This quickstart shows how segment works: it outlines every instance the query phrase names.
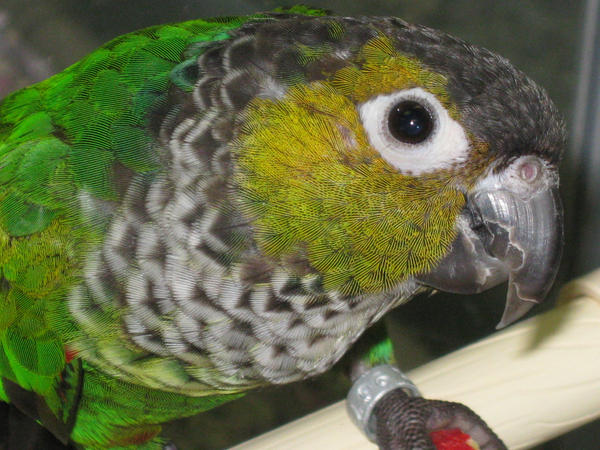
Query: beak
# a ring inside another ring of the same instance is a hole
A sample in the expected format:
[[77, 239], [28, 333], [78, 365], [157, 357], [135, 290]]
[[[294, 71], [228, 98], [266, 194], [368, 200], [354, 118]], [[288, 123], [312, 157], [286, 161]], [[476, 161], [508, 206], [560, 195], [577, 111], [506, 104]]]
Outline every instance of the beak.
[[553, 283], [558, 270], [563, 244], [563, 218], [557, 177], [541, 177], [532, 188], [523, 189], [523, 182], [515, 183], [513, 177], [505, 177], [507, 182], [481, 183], [487, 186], [467, 195], [467, 204], [457, 223], [458, 234], [449, 252], [431, 272], [416, 277], [418, 281], [433, 288], [449, 292], [465, 294], [479, 293], [508, 280], [508, 289], [505, 310], [497, 328], [502, 328], [519, 319], [535, 305], [543, 300]]

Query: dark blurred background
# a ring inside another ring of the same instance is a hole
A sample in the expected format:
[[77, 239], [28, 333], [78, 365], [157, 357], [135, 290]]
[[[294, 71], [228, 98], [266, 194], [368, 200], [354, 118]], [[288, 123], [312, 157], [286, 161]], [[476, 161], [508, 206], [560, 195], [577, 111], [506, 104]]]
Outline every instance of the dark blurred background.
[[[595, 181], [600, 166], [600, 132], [597, 95], [599, 82], [600, 40], [597, 34], [599, 0], [451, 0], [376, 0], [364, 1], [322, 0], [307, 2], [342, 15], [391, 15], [440, 29], [504, 55], [548, 90], [567, 120], [570, 131], [570, 144], [562, 167], [562, 194], [566, 211], [566, 250], [554, 295], [565, 281], [600, 266], [600, 211], [593, 208], [600, 195], [600, 181]], [[0, 4], [0, 98], [13, 90], [39, 80], [68, 66], [104, 42], [118, 35], [150, 25], [223, 15], [239, 15], [293, 5], [298, 1], [275, 0], [2, 0]], [[314, 380], [250, 393], [244, 398], [194, 418], [176, 422], [167, 427], [166, 433], [180, 449], [211, 449], [227, 447], [343, 398], [350, 385], [338, 368]], [[505, 285], [481, 295], [466, 297], [443, 295], [417, 299], [393, 312], [385, 319], [397, 344], [397, 354], [400, 366], [407, 370], [460, 347], [493, 332], [503, 308]], [[592, 424], [538, 447], [545, 450], [566, 449], [597, 449], [600, 445], [600, 424]]]

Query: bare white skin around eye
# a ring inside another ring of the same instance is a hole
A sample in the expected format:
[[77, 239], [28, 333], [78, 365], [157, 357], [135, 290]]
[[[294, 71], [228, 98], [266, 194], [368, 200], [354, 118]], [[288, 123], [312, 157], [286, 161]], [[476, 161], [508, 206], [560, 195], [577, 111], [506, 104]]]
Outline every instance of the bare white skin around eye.
[[[389, 94], [377, 96], [358, 106], [359, 114], [371, 146], [391, 165], [400, 172], [409, 172], [415, 175], [431, 172], [448, 167], [466, 160], [469, 154], [470, 144], [467, 136], [462, 126], [450, 116], [445, 108], [434, 95], [420, 88], [413, 88]], [[397, 140], [390, 132], [388, 126], [388, 116], [393, 107], [403, 101], [413, 101], [418, 103], [428, 110], [433, 120], [433, 129], [428, 138], [419, 143], [407, 143]]]

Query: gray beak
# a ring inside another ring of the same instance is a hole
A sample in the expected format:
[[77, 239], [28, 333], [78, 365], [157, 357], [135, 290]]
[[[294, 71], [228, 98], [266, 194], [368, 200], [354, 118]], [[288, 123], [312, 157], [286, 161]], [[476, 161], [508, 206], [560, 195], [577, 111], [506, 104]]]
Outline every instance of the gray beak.
[[[535, 186], [524, 189], [522, 180], [513, 185], [514, 177], [507, 177], [508, 181], [477, 190], [468, 196], [467, 205], [458, 222], [458, 234], [449, 252], [431, 272], [416, 277], [420, 282], [433, 288], [449, 292], [467, 294], [478, 293], [508, 280], [508, 289], [505, 310], [497, 328], [502, 328], [517, 320], [525, 314], [536, 304], [542, 301], [551, 287], [558, 270], [563, 244], [563, 218], [557, 178], [539, 176], [544, 179], [528, 180]], [[537, 164], [537, 168], [542, 170], [541, 164]]]

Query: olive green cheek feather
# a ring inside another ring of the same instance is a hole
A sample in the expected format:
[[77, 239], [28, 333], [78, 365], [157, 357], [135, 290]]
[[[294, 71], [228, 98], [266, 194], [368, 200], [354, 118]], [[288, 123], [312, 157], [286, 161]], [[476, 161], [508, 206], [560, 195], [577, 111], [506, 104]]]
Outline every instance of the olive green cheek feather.
[[238, 171], [236, 177], [245, 213], [254, 223], [257, 243], [266, 254], [278, 261], [299, 252], [307, 256], [309, 264], [323, 275], [325, 288], [349, 294], [387, 290], [408, 277], [428, 269], [444, 256], [456, 235], [455, 222], [465, 203], [463, 194], [453, 186], [451, 172], [447, 171], [416, 177], [398, 173], [370, 146], [357, 113], [355, 102], [365, 100], [375, 93], [386, 93], [419, 85], [429, 89], [444, 103], [448, 104], [441, 75], [423, 70], [416, 61], [393, 53], [386, 40], [380, 38], [370, 42], [361, 52], [362, 68], [343, 68], [328, 81], [293, 87], [282, 100], [257, 99], [252, 102], [236, 147]]

